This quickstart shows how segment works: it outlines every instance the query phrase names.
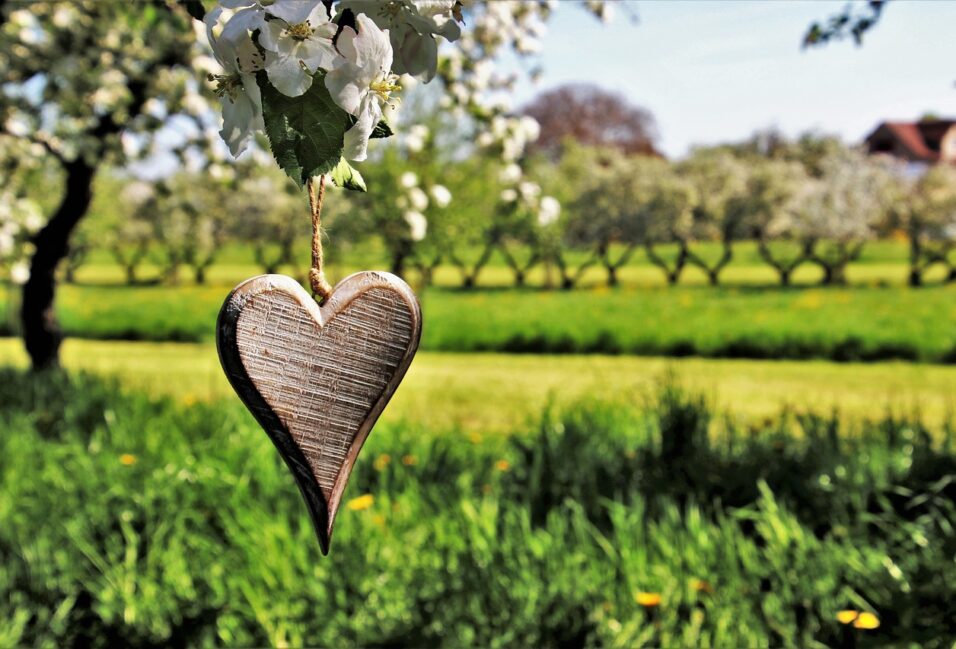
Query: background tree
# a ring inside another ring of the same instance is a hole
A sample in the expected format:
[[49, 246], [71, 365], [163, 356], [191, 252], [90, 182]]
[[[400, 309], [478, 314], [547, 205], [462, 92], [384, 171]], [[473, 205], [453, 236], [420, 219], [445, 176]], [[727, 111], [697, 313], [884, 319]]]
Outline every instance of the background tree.
[[716, 256], [710, 255], [701, 247], [689, 245], [687, 256], [689, 263], [698, 267], [706, 273], [710, 284], [716, 286], [721, 272], [733, 260], [733, 243], [745, 234], [744, 227], [745, 211], [741, 209], [741, 198], [746, 194], [746, 166], [729, 153], [718, 150], [698, 149], [690, 158], [679, 165], [678, 172], [691, 181], [696, 189], [698, 201], [694, 209], [694, 219], [692, 237], [693, 241], [720, 242], [720, 251]]
[[4, 115], [3, 128], [9, 138], [40, 145], [61, 168], [64, 181], [61, 201], [35, 239], [30, 276], [24, 288], [22, 311], [24, 340], [35, 369], [58, 366], [58, 348], [62, 339], [53, 308], [56, 268], [68, 252], [70, 234], [89, 209], [96, 172], [105, 163], [122, 165], [127, 156], [123, 146], [141, 142], [161, 127], [164, 120], [177, 113], [189, 114], [190, 120], [206, 110], [198, 95], [197, 74], [192, 65], [200, 53], [189, 16], [176, 5], [72, 0], [68, 2], [0, 3], [0, 52], [4, 53], [0, 73], [0, 114]]
[[948, 166], [938, 165], [931, 168], [912, 185], [902, 207], [903, 221], [910, 243], [910, 264], [909, 285], [921, 286], [924, 272], [932, 265], [939, 263], [950, 269], [946, 281], [956, 281], [956, 267], [950, 255], [956, 247], [956, 170]]
[[[690, 181], [682, 177], [666, 164], [656, 165], [655, 173], [641, 174], [632, 181], [640, 185], [635, 195], [641, 197], [637, 202], [640, 207], [637, 214], [645, 224], [646, 234], [644, 238], [645, 250], [649, 261], [663, 270], [669, 284], [673, 285], [677, 283], [689, 257], [689, 243], [693, 228], [693, 212], [699, 201], [697, 190]], [[676, 251], [669, 255], [661, 251], [661, 244], [672, 247]]]
[[552, 159], [559, 159], [566, 140], [571, 140], [587, 146], [616, 148], [627, 154], [659, 155], [654, 144], [657, 138], [657, 129], [653, 116], [646, 109], [633, 105], [622, 95], [607, 91], [595, 85], [578, 83], [566, 85], [541, 93], [523, 110], [524, 114], [532, 117], [540, 124], [540, 134], [529, 150], [542, 152]]
[[735, 200], [734, 209], [743, 212], [747, 229], [756, 240], [760, 257], [777, 272], [781, 285], [789, 287], [794, 270], [807, 260], [808, 242], [800, 239], [792, 213], [801, 191], [810, 180], [801, 164], [779, 160], [756, 158], [748, 162], [748, 173], [745, 192]]
[[828, 157], [822, 164], [822, 177], [812, 181], [794, 209], [797, 228], [804, 240], [809, 242], [807, 259], [823, 269], [823, 284], [846, 284], [846, 265], [858, 258], [866, 242], [877, 234], [877, 229], [886, 219], [891, 196], [892, 179], [886, 168], [862, 152], [847, 149], [840, 154]]
[[593, 251], [593, 258], [579, 268], [579, 272], [593, 261], [602, 265], [606, 271], [608, 286], [618, 285], [618, 270], [628, 262], [647, 234], [647, 221], [643, 216], [646, 205], [651, 198], [652, 184], [667, 163], [655, 159], [626, 157], [606, 149], [592, 152], [591, 156], [582, 156], [583, 165], [588, 167], [589, 176], [580, 171], [579, 181], [585, 183], [585, 188], [571, 206], [572, 215], [567, 222], [567, 239]]

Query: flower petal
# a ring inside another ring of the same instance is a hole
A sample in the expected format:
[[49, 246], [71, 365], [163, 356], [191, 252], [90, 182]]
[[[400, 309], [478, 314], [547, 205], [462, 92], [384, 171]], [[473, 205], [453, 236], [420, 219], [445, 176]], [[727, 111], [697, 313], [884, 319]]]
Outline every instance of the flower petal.
[[283, 56], [270, 52], [266, 52], [266, 70], [269, 80], [278, 91], [286, 96], [295, 97], [302, 95], [311, 87], [313, 79], [302, 67], [298, 58], [291, 56]]
[[316, 8], [322, 8], [320, 0], [276, 0], [265, 9], [268, 13], [285, 21], [291, 25], [297, 24], [306, 21]]

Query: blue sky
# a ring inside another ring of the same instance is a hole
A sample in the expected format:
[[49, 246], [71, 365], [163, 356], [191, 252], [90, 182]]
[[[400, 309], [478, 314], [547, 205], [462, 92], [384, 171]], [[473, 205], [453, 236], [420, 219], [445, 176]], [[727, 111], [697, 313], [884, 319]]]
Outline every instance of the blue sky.
[[861, 48], [848, 41], [802, 52], [799, 41], [810, 23], [839, 11], [846, 2], [748, 2], [662, 1], [642, 0], [630, 3], [640, 19], [635, 25], [619, 10], [610, 25], [603, 25], [569, 2], [561, 4], [551, 21], [541, 57], [545, 72], [537, 86], [525, 81], [516, 94], [520, 106], [540, 90], [573, 81], [590, 81], [619, 92], [653, 112], [660, 132], [659, 145], [668, 156], [682, 156], [691, 145], [744, 139], [756, 129], [775, 126], [792, 135], [811, 129], [839, 135], [849, 141], [857, 141], [883, 119], [915, 119], [929, 110], [947, 117], [956, 115], [956, 2], [895, 0], [886, 7], [882, 22], [868, 34]]

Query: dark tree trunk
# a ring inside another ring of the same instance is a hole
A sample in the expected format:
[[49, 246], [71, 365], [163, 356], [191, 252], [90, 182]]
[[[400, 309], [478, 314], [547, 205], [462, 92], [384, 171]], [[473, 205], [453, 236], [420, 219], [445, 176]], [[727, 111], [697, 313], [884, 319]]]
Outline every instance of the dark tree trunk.
[[394, 252], [392, 256], [391, 267], [391, 273], [404, 279], [406, 254], [402, 251], [399, 250]]
[[23, 300], [21, 313], [24, 340], [34, 371], [59, 367], [59, 349], [64, 337], [55, 316], [54, 305], [56, 284], [55, 277], [56, 268], [69, 251], [69, 238], [76, 225], [86, 213], [92, 200], [92, 187], [96, 168], [79, 159], [64, 165], [66, 176], [65, 191], [61, 203], [48, 222], [33, 239], [36, 248], [31, 261], [31, 275], [23, 290]]
[[614, 265], [606, 265], [607, 279], [607, 285], [610, 287], [615, 287], [619, 285], [619, 281], [617, 273], [617, 267]]
[[946, 279], [946, 283], [956, 282], [956, 266], [951, 266], [948, 274]]
[[195, 283], [199, 285], [204, 285], [206, 282], [206, 273], [207, 265], [199, 265], [195, 267], [194, 273]]
[[131, 286], [137, 284], [136, 271], [137, 266], [133, 264], [128, 264], [125, 268], [126, 279], [126, 283]]
[[781, 286], [785, 287], [789, 287], [791, 284], [791, 280], [792, 268], [777, 268], [778, 272]]
[[908, 282], [909, 286], [914, 287], [918, 287], [922, 286], [922, 271], [918, 266], [912, 265], [910, 271]]

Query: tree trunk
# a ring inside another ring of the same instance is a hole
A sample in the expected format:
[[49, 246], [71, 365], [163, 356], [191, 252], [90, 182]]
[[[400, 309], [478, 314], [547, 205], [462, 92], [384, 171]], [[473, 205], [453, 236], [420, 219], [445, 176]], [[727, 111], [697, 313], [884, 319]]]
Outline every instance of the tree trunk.
[[206, 265], [197, 265], [194, 270], [194, 275], [196, 285], [204, 285], [206, 282]]
[[137, 284], [136, 271], [137, 266], [132, 263], [125, 265], [126, 284], [130, 286]]
[[65, 191], [61, 203], [48, 222], [34, 238], [35, 250], [31, 262], [30, 277], [23, 289], [23, 300], [21, 314], [25, 347], [31, 359], [34, 371], [59, 367], [59, 349], [64, 337], [55, 316], [54, 303], [56, 286], [55, 277], [56, 268], [69, 251], [69, 237], [77, 224], [87, 212], [92, 199], [92, 187], [96, 168], [79, 159], [64, 165], [66, 176]]
[[709, 269], [707, 272], [709, 284], [715, 287], [719, 285], [719, 279], [720, 269]]
[[403, 251], [394, 251], [392, 256], [391, 267], [391, 273], [399, 277], [404, 278], [405, 268], [405, 262], [406, 256]]
[[612, 264], [606, 265], [607, 279], [607, 285], [610, 287], [614, 287], [618, 286], [619, 282], [617, 274], [617, 267]]
[[918, 287], [922, 286], [922, 271], [917, 265], [912, 265], [910, 271], [908, 282], [909, 286], [914, 287]]
[[779, 276], [780, 281], [780, 285], [784, 287], [789, 287], [791, 284], [791, 280], [792, 268], [784, 268], [778, 267], [777, 269]]

